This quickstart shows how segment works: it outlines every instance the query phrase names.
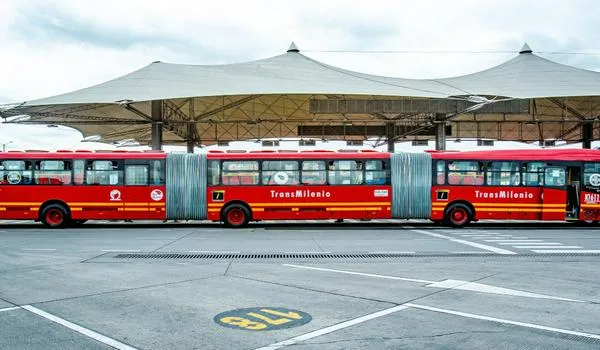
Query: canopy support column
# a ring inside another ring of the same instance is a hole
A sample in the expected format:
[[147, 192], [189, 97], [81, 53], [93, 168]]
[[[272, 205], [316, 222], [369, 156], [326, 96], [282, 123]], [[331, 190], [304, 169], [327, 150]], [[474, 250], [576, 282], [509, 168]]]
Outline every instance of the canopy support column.
[[195, 144], [196, 140], [195, 138], [196, 132], [194, 123], [189, 122], [187, 125], [187, 153], [194, 153]]
[[590, 149], [591, 147], [591, 143], [593, 139], [593, 123], [586, 122], [582, 122], [582, 148], [586, 149]]
[[163, 115], [162, 100], [151, 100], [151, 117], [152, 121], [151, 128], [151, 146], [153, 150], [162, 150], [163, 138], [162, 140], [163, 132]]
[[446, 133], [445, 122], [446, 116], [442, 113], [435, 113], [435, 123], [436, 121], [435, 128], [436, 132], [435, 139], [435, 150], [446, 150]]
[[394, 123], [388, 122], [386, 125], [386, 129], [387, 147], [387, 151], [390, 153], [394, 153], [395, 149], [395, 139], [396, 135], [395, 130], [396, 132]]

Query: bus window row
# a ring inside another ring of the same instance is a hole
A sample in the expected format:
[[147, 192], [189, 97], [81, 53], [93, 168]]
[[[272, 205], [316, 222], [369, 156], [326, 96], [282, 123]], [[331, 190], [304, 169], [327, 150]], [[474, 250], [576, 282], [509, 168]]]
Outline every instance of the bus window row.
[[68, 160], [0, 160], [0, 184], [5, 185], [161, 185], [165, 183], [165, 173], [163, 160]]
[[[446, 161], [440, 160], [435, 162], [434, 171], [434, 184], [441, 185], [478, 185], [501, 186], [544, 186], [544, 170], [553, 164], [546, 162], [530, 162], [508, 161], [487, 162], [479, 161]], [[583, 185], [587, 187], [600, 188], [600, 163], [584, 163], [583, 168]], [[546, 185], [561, 186], [565, 184], [566, 176], [552, 176], [552, 173], [548, 173], [545, 180], [553, 182]], [[570, 184], [576, 184], [580, 182], [580, 171], [568, 174]]]
[[487, 162], [479, 161], [448, 161], [438, 160], [434, 168], [435, 172], [435, 184], [440, 185], [477, 185], [500, 186], [543, 186], [543, 169], [550, 164], [543, 162], [531, 162], [525, 163], [510, 161]]
[[246, 160], [221, 161], [211, 160], [208, 167], [208, 185], [215, 185], [328, 185], [381, 185], [390, 183], [390, 174], [387, 161], [379, 160], [335, 160], [331, 161], [319, 160], [270, 160], [266, 161]]

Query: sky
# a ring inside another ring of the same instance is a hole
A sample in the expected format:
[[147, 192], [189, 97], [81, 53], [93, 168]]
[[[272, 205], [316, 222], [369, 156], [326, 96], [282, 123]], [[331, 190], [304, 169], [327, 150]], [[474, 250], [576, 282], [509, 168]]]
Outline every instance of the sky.
[[[544, 58], [600, 72], [600, 38], [597, 34], [597, 15], [600, 11], [600, 1], [531, 1], [513, 0], [491, 1], [390, 1], [374, 0], [358, 2], [332, 0], [272, 1], [195, 1], [115, 0], [92, 1], [60, 0], [1, 0], [0, 7], [0, 103], [19, 102], [68, 92], [118, 77], [158, 60], [171, 63], [212, 64], [234, 63], [274, 56], [285, 52], [291, 41], [295, 42], [303, 54], [329, 64], [366, 73], [411, 78], [437, 78], [466, 74], [491, 67], [513, 57], [525, 41]], [[406, 51], [402, 53], [384, 53], [367, 51]], [[572, 52], [588, 54], [554, 54], [550, 52]], [[459, 53], [439, 53], [439, 51], [463, 51]]]

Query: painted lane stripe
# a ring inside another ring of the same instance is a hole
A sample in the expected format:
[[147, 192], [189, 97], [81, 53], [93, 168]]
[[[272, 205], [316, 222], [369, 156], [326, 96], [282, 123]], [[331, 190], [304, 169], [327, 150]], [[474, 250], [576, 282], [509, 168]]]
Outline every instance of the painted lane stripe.
[[446, 236], [422, 230], [416, 229], [412, 229], [411, 231], [419, 233], [438, 238], [446, 239], [454, 242], [485, 250], [491, 251], [498, 254], [507, 255], [516, 255], [517, 253], [512, 251], [499, 248], [479, 243], [472, 242], [464, 240]]
[[187, 251], [190, 253], [214, 253], [229, 254], [233, 254], [240, 253], [240, 251], [222, 251], [214, 250], [216, 251], [204, 250], [195, 250], [191, 251]]
[[0, 309], [0, 312], [4, 312], [9, 311], [20, 309], [20, 307], [10, 307], [6, 308]]
[[528, 245], [526, 246], [513, 246], [514, 248], [521, 249], [580, 249], [583, 247], [579, 246], [546, 246], [540, 245], [542, 246], [532, 245]]
[[412, 282], [427, 283], [423, 287], [432, 288], [436, 288], [467, 291], [501, 295], [506, 295], [531, 298], [544, 299], [583, 303], [583, 301], [555, 296], [535, 293], [524, 291], [511, 289], [467, 281], [447, 279], [442, 281], [435, 282], [433, 281], [419, 280], [383, 275], [371, 274], [354, 272], [350, 271], [311, 267], [302, 265], [282, 264], [284, 266], [313, 270], [339, 273], [386, 279], [397, 280]]
[[558, 249], [554, 250], [542, 249], [541, 250], [535, 249], [537, 250], [532, 250], [533, 252], [540, 253], [559, 253], [564, 254], [569, 253], [578, 254], [600, 254], [600, 250], [572, 250]]
[[138, 350], [133, 347], [88, 329], [41, 310], [30, 305], [23, 305], [22, 308], [33, 313], [38, 315], [72, 330], [95, 340], [119, 350]]
[[408, 308], [408, 306], [403, 305], [399, 305], [390, 308], [343, 322], [295, 337], [263, 347], [255, 349], [258, 350], [275, 350], [283, 347], [292, 345], [324, 335], [368, 321], [377, 318], [391, 314]]
[[562, 243], [550, 242], [542, 242], [544, 241], [538, 242], [525, 241], [523, 242], [510, 242], [512, 243], [505, 242], [497, 243], [500, 245], [509, 245], [513, 246], [524, 245], [551, 245], [558, 246], [562, 245]]
[[469, 318], [505, 324], [520, 326], [522, 327], [536, 329], [551, 332], [564, 334], [600, 340], [600, 335], [596, 334], [574, 331], [552, 327], [504, 319], [486, 316], [439, 308], [416, 304], [408, 303], [404, 305], [414, 308], [436, 312], [441, 313], [454, 315]]
[[344, 274], [364, 276], [369, 277], [373, 277], [392, 280], [398, 280], [411, 282], [426, 283], [428, 284], [435, 283], [435, 281], [424, 280], [420, 279], [405, 278], [392, 276], [365, 273], [349, 271], [331, 269], [323, 268], [319, 268], [315, 267], [298, 265], [288, 264], [283, 264], [283, 266], [320, 271], [341, 273]]
[[526, 239], [528, 237], [523, 237], [524, 239], [495, 239], [485, 240], [485, 242], [497, 242], [495, 243], [504, 242], [542, 242], [543, 240], [530, 239]]

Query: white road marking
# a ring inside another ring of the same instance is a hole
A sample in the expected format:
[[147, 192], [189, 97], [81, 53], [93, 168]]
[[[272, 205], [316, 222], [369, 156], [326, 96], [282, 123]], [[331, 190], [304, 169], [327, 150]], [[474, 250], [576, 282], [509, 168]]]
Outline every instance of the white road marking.
[[314, 267], [301, 265], [283, 264], [283, 266], [313, 270], [355, 275], [385, 279], [405, 281], [411, 282], [426, 283], [425, 287], [440, 288], [445, 289], [460, 290], [493, 294], [507, 295], [541, 299], [548, 299], [573, 302], [584, 302], [582, 301], [559, 297], [516, 290], [478, 283], [466, 281], [448, 279], [439, 282], [416, 279], [374, 274], [363, 273], [350, 271]]
[[581, 254], [586, 253], [600, 254], [600, 250], [566, 250], [562, 249], [552, 250], [548, 250], [544, 249], [540, 250], [535, 249], [537, 250], [532, 250], [533, 252], [540, 253], [572, 253], [577, 254], [577, 253]]
[[491, 251], [498, 254], [509, 255], [516, 255], [517, 253], [512, 251], [499, 248], [479, 243], [472, 242], [442, 235], [422, 230], [414, 229], [411, 231], [427, 235], [438, 238], [446, 239], [454, 242], [463, 244], [485, 250]]
[[583, 247], [579, 246], [543, 246], [530, 245], [526, 246], [514, 246], [514, 248], [523, 249], [580, 249]]
[[558, 246], [562, 245], [562, 243], [548, 242], [534, 242], [528, 241], [530, 242], [524, 241], [526, 242], [510, 242], [512, 243], [505, 242], [497, 243], [500, 245], [509, 245], [513, 246], [522, 245], [553, 245]]
[[333, 272], [345, 274], [364, 276], [369, 277], [373, 277], [385, 279], [406, 281], [410, 282], [425, 283], [429, 284], [431, 283], [435, 283], [435, 281], [431, 281], [418, 279], [406, 278], [392, 276], [364, 273], [349, 271], [321, 268], [299, 265], [287, 264], [283, 264], [283, 266], [313, 270], [329, 272]]
[[368, 253], [372, 254], [416, 254], [416, 252], [414, 251], [373, 251]]
[[33, 313], [38, 315], [72, 330], [95, 340], [117, 349], [124, 350], [137, 350], [136, 348], [120, 342], [114, 339], [108, 337], [96, 332], [73, 323], [51, 314], [30, 305], [23, 305], [22, 308]]
[[10, 311], [13, 310], [20, 309], [20, 307], [10, 307], [6, 308], [0, 309], [0, 312]]
[[343, 322], [295, 337], [263, 347], [256, 349], [257, 350], [275, 350], [287, 346], [292, 345], [327, 334], [362, 323], [367, 321], [394, 313], [408, 308], [408, 306], [403, 305], [399, 305], [390, 308]]
[[491, 239], [489, 240], [485, 240], [485, 242], [497, 242], [495, 243], [504, 242], [542, 242], [542, 240], [530, 239], [532, 240], [526, 239]]
[[20, 250], [27, 251], [56, 251], [56, 249], [44, 248], [23, 248]]
[[140, 250], [124, 250], [126, 249], [120, 250], [121, 249], [117, 250], [102, 250], [102, 252], [140, 252]]
[[583, 302], [583, 301], [566, 298], [558, 297], [542, 294], [534, 293], [488, 285], [479, 283], [457, 280], [452, 280], [448, 279], [443, 281], [427, 285], [426, 287], [444, 288], [445, 289], [461, 290], [478, 292], [492, 294], [506, 295], [542, 299], [547, 299], [574, 302]]
[[574, 331], [541, 325], [510, 320], [486, 316], [439, 308], [416, 304], [408, 303], [404, 305], [414, 308], [459, 316], [475, 319], [488, 321], [519, 326], [529, 328], [564, 334], [600, 340], [600, 335], [596, 334]]

